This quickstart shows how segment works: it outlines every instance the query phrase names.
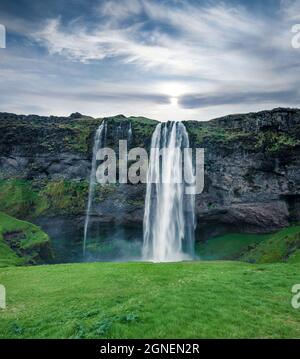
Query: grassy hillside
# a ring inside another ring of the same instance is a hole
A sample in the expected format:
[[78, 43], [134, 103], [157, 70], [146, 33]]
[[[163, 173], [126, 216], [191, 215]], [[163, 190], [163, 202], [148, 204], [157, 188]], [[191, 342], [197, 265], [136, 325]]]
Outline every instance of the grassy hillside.
[[196, 244], [196, 251], [200, 258], [200, 259], [207, 260], [234, 259], [240, 256], [241, 252], [246, 250], [250, 246], [254, 246], [263, 241], [270, 238], [271, 234], [248, 234], [235, 233], [231, 234], [228, 234], [210, 239], [205, 242], [201, 242]]
[[235, 259], [253, 263], [258, 263], [295, 262], [300, 262], [300, 226], [290, 226], [279, 231], [273, 234], [242, 234], [238, 233], [228, 234], [213, 238], [203, 243], [198, 243], [196, 246], [196, 251], [201, 259], [206, 260]]
[[285, 228], [278, 232], [270, 236], [270, 238], [262, 242], [249, 251], [248, 251], [240, 257], [243, 260], [254, 263], [263, 263], [286, 262], [290, 261], [295, 262], [300, 262], [300, 226], [293, 226], [291, 227]]
[[291, 287], [300, 280], [298, 264], [276, 264], [254, 265], [237, 262], [189, 262], [166, 264], [134, 263], [97, 263], [27, 267], [13, 267], [0, 269], [0, 282], [7, 287], [7, 310], [0, 312], [0, 338], [6, 338], [228, 338], [300, 338], [300, 312], [291, 307]]
[[43, 258], [48, 260], [51, 256], [49, 236], [38, 227], [30, 223], [16, 219], [4, 213], [0, 212], [0, 267], [11, 265], [34, 264], [32, 263], [40, 262]]

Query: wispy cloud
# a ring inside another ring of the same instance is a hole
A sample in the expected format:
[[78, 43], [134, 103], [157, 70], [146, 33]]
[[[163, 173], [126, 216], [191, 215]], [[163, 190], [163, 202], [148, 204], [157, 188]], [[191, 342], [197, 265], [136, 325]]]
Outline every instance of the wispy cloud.
[[180, 98], [180, 105], [185, 108], [193, 109], [198, 108], [203, 108], [213, 106], [230, 105], [234, 105], [238, 104], [243, 105], [263, 103], [265, 104], [270, 103], [278, 103], [278, 106], [284, 103], [288, 105], [294, 104], [298, 102], [299, 97], [299, 93], [297, 89], [292, 89], [284, 91], [244, 92], [234, 92], [226, 93], [226, 91], [220, 92], [221, 93], [216, 92], [209, 94], [189, 94], [185, 95]]
[[289, 29], [283, 30], [278, 18], [270, 21], [249, 12], [243, 7], [232, 7], [222, 3], [207, 7], [181, 3], [181, 6], [172, 7], [156, 2], [143, 0], [130, 2], [111, 1], [107, 2], [99, 8], [99, 22], [89, 29], [79, 21], [66, 26], [62, 24], [59, 18], [49, 20], [41, 31], [35, 33], [35, 38], [46, 46], [51, 54], [57, 54], [65, 56], [70, 59], [86, 63], [97, 60], [114, 59], [126, 64], [131, 63], [137, 65], [146, 70], [152, 69], [177, 76], [192, 76], [209, 79], [213, 81], [248, 81], [251, 86], [254, 78], [267, 81], [271, 81], [282, 58], [276, 58], [284, 51], [290, 51], [290, 43], [286, 37]]
[[[51, 67], [61, 68], [60, 60], [70, 69], [77, 73], [82, 82], [80, 91], [73, 91], [73, 76], [65, 74], [59, 91], [54, 87], [52, 79], [48, 81], [49, 88], [44, 92], [55, 102], [58, 97], [64, 97], [65, 101], [81, 103], [83, 107], [99, 103], [107, 108], [118, 108], [122, 106], [130, 112], [133, 108], [136, 113], [150, 109], [150, 117], [157, 113], [160, 119], [167, 114], [172, 97], [178, 98], [178, 108], [169, 109], [180, 119], [190, 118], [195, 119], [203, 114], [203, 108], [211, 108], [208, 116], [220, 115], [227, 111], [253, 110], [255, 106], [260, 110], [263, 106], [270, 107], [280, 105], [296, 105], [300, 80], [298, 70], [300, 59], [299, 52], [291, 47], [291, 24], [298, 19], [300, 12], [300, 0], [282, 0], [272, 8], [273, 17], [263, 11], [259, 13], [248, 7], [246, 1], [240, 1], [240, 6], [233, 6], [229, 0], [211, 2], [142, 0], [112, 1], [93, 2], [93, 19], [88, 19], [82, 14], [71, 18], [61, 15], [43, 19], [36, 24], [37, 28], [30, 26], [27, 32], [25, 22], [15, 23], [12, 27], [16, 30], [21, 27], [29, 40], [45, 48], [50, 56], [48, 60]], [[35, 74], [39, 78], [38, 82], [42, 88], [42, 79], [39, 74]], [[53, 69], [52, 74], [57, 77], [57, 70]], [[71, 84], [65, 86], [66, 77]], [[97, 80], [99, 87], [94, 87]]]

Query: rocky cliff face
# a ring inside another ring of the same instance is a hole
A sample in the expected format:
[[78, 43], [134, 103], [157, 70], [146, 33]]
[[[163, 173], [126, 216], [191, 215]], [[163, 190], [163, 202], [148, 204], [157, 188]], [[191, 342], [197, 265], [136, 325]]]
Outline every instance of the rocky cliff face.
[[[197, 239], [201, 240], [214, 235], [233, 231], [237, 232], [262, 233], [271, 232], [300, 220], [300, 110], [292, 109], [277, 109], [257, 113], [230, 116], [205, 122], [185, 122], [192, 147], [201, 147], [205, 149], [205, 188], [203, 193], [197, 196]], [[65, 236], [81, 240], [87, 194], [94, 133], [102, 120], [75, 114], [65, 118], [52, 117], [24, 116], [2, 113], [0, 117], [0, 211], [41, 224], [44, 230], [50, 234], [57, 232], [59, 222]], [[138, 228], [142, 227], [145, 185], [117, 185], [98, 186], [96, 193], [96, 208], [93, 218], [95, 222], [121, 224]], [[151, 137], [157, 122], [143, 118], [127, 118], [121, 115], [106, 119], [109, 127], [107, 145], [114, 148], [119, 137], [125, 136], [131, 123], [132, 131], [131, 147], [145, 147], [149, 149]]]
[[228, 231], [256, 233], [272, 232], [293, 222], [299, 221], [300, 217], [300, 111], [289, 109], [275, 109], [275, 110], [249, 114], [229, 116], [204, 123], [186, 123], [190, 135], [193, 147], [198, 146], [205, 148], [205, 190], [197, 199], [198, 229], [201, 234], [213, 235]]

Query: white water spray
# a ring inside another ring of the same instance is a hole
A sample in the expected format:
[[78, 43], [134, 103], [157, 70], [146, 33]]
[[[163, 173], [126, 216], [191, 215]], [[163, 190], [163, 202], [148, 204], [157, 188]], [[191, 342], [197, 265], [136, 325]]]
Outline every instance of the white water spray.
[[86, 252], [86, 247], [88, 234], [89, 224], [92, 206], [95, 188], [97, 181], [96, 177], [97, 163], [97, 154], [98, 150], [102, 148], [105, 143], [106, 136], [107, 130], [107, 124], [104, 120], [102, 122], [97, 130], [95, 135], [92, 159], [92, 165], [89, 184], [89, 191], [87, 208], [84, 229], [83, 254], [84, 256]]
[[[194, 195], [186, 194], [185, 191], [186, 185], [182, 171], [182, 150], [189, 147], [189, 140], [187, 132], [184, 125], [179, 122], [170, 122], [163, 124], [158, 124], [152, 136], [150, 162], [148, 172], [147, 188], [146, 197], [144, 219], [144, 232], [143, 255], [144, 260], [159, 262], [165, 262], [178, 261], [192, 259], [194, 255], [195, 205], [195, 200]], [[184, 158], [188, 178], [191, 178], [193, 174], [192, 161], [190, 155], [186, 155]], [[163, 156], [160, 155], [159, 150], [163, 150]]]

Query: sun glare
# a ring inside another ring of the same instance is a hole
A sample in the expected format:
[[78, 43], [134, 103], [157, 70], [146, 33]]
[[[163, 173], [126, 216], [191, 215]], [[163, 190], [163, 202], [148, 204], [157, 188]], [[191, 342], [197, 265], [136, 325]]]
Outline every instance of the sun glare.
[[176, 97], [171, 97], [170, 100], [170, 104], [173, 106], [177, 106], [178, 104], [178, 98]]

